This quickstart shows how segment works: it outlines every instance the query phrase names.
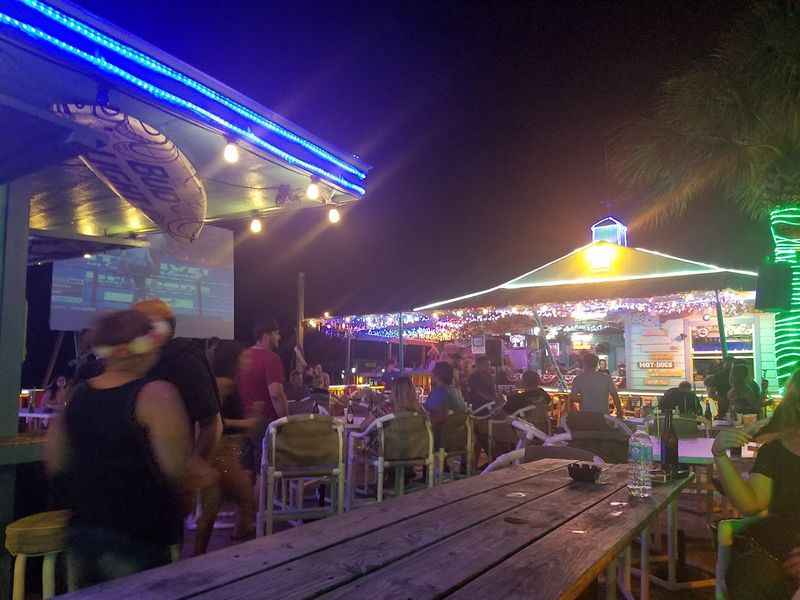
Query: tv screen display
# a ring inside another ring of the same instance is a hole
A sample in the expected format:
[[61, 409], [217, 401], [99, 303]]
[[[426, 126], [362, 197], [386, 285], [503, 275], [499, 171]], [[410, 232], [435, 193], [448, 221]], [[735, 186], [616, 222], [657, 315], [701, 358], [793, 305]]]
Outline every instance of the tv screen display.
[[161, 298], [172, 307], [177, 319], [176, 335], [182, 337], [232, 339], [234, 334], [234, 305], [233, 232], [206, 225], [193, 243], [178, 242], [164, 234], [148, 234], [149, 247], [113, 250], [92, 256], [53, 262], [50, 322], [51, 330], [76, 331], [89, 327], [96, 317], [104, 312], [129, 308], [136, 301], [147, 298]]

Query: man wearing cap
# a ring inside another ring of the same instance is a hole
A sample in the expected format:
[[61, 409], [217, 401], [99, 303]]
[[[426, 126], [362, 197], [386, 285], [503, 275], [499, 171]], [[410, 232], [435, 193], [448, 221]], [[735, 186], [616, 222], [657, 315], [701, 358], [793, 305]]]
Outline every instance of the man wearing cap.
[[174, 338], [176, 321], [172, 309], [161, 299], [147, 299], [135, 303], [132, 308], [146, 315], [153, 321], [165, 321], [170, 327], [169, 340], [162, 348], [160, 358], [148, 375], [157, 379], [171, 382], [178, 390], [195, 429], [195, 440], [193, 456], [206, 460], [210, 458], [221, 437], [223, 426], [220, 414], [220, 405], [216, 382], [203, 350], [197, 347], [189, 340]]
[[280, 358], [276, 352], [280, 339], [279, 327], [275, 321], [269, 320], [257, 326], [254, 331], [256, 343], [245, 352], [238, 376], [239, 392], [245, 412], [248, 416], [262, 419], [267, 424], [288, 414], [288, 402], [284, 389], [285, 374], [283, 365]]

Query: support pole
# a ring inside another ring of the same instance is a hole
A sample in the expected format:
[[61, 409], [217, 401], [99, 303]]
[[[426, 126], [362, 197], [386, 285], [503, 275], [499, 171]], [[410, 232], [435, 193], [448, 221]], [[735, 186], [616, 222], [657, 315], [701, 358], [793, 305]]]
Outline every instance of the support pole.
[[[26, 315], [27, 311], [25, 294], [27, 269], [29, 203], [28, 198], [20, 194], [13, 196], [8, 184], [0, 184], [0, 437], [17, 435], [21, 368], [25, 353]], [[14, 519], [15, 513], [14, 499], [15, 493], [15, 464], [0, 453], [0, 548], [4, 548], [4, 534], [6, 525]], [[10, 556], [4, 552], [0, 554], [0, 590], [11, 590], [11, 574]]]
[[55, 364], [60, 353], [65, 333], [64, 331], [59, 331], [57, 336], [56, 343], [52, 351], [45, 376], [41, 387], [45, 390], [51, 381]]
[[404, 329], [403, 314], [402, 311], [399, 315], [398, 323], [399, 335], [398, 363], [401, 373], [404, 369]]
[[352, 375], [351, 370], [352, 358], [351, 354], [352, 346], [352, 333], [350, 328], [348, 327], [346, 339], [346, 361], [345, 380], [345, 384], [351, 383]]
[[719, 294], [719, 290], [715, 290], [715, 302], [717, 322], [719, 331], [721, 349], [723, 358], [724, 360], [728, 355], [727, 342], [725, 330], [724, 317]]
[[305, 287], [305, 274], [302, 272], [298, 273], [297, 290], [297, 345], [302, 352], [304, 349], [304, 309]]

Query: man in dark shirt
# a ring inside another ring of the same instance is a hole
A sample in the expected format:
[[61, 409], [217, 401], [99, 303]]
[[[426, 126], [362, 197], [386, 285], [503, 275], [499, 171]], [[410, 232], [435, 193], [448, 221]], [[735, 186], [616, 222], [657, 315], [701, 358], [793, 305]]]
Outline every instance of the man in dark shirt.
[[672, 411], [677, 407], [681, 416], [702, 416], [702, 411], [698, 397], [692, 390], [691, 385], [688, 381], [680, 382], [678, 388], [672, 388], [666, 391], [661, 401], [660, 405], [662, 411]]
[[468, 381], [469, 393], [469, 403], [472, 409], [475, 410], [488, 403], [496, 401], [496, 389], [494, 377], [492, 376], [490, 359], [484, 355], [478, 357], [476, 361], [475, 371], [471, 374]]
[[541, 387], [541, 382], [539, 374], [534, 371], [527, 370], [522, 374], [521, 388], [512, 393], [503, 407], [503, 411], [509, 415], [513, 414], [521, 410], [539, 406], [549, 409], [551, 402], [551, 398]]
[[147, 375], [151, 377], [169, 382], [176, 386], [183, 402], [192, 425], [195, 439], [193, 456], [206, 460], [210, 458], [221, 436], [223, 427], [220, 411], [220, 405], [216, 382], [203, 349], [197, 346], [191, 340], [174, 338], [176, 320], [171, 308], [161, 299], [149, 299], [140, 301], [133, 305], [133, 309], [145, 314], [153, 321], [165, 321], [170, 327], [170, 339], [162, 348], [159, 360]]
[[716, 394], [719, 408], [719, 414], [721, 418], [727, 415], [729, 411], [729, 405], [728, 394], [731, 387], [730, 381], [733, 364], [733, 358], [729, 356], [722, 363], [718, 371], [712, 376], [711, 383], [712, 387]]

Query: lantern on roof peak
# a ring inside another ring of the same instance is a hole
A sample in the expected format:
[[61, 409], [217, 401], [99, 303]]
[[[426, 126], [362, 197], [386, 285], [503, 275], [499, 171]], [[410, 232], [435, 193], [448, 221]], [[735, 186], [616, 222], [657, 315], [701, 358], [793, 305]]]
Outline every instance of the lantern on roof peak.
[[597, 222], [591, 226], [592, 238], [592, 242], [608, 242], [622, 246], [627, 246], [627, 228], [623, 223], [616, 219], [609, 216]]

